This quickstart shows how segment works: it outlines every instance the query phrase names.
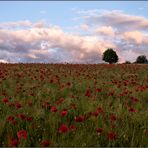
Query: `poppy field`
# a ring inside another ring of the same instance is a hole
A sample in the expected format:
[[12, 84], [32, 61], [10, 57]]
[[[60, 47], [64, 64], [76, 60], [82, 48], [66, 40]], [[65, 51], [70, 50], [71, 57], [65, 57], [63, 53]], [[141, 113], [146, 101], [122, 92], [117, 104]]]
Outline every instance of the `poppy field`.
[[87, 64], [27, 64], [0, 64], [0, 147], [44, 147], [61, 146], [92, 147], [144, 147], [148, 146], [148, 65], [124, 64]]

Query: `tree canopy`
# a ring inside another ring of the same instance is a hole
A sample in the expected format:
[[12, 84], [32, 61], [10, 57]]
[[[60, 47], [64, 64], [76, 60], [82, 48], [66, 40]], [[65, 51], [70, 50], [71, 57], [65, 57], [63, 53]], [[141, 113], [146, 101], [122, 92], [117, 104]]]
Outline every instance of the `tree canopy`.
[[118, 56], [115, 51], [111, 48], [108, 48], [103, 54], [103, 58], [102, 59], [106, 62], [110, 63], [110, 64], [118, 62]]
[[137, 63], [147, 63], [148, 61], [145, 55], [141, 55], [137, 57], [136, 62]]

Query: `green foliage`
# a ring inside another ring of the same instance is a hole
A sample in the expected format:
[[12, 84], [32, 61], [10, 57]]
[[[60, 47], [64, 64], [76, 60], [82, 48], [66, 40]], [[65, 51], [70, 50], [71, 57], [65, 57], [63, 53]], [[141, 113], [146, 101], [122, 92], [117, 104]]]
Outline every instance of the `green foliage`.
[[115, 51], [111, 48], [107, 49], [103, 54], [103, 58], [102, 59], [106, 62], [110, 63], [110, 64], [118, 62], [118, 56]]
[[136, 62], [136, 63], [140, 63], [138, 64], [142, 63], [140, 64], [147, 63], [148, 61], [145, 55], [141, 55], [137, 57]]
[[[47, 140], [51, 142], [50, 146], [59, 147], [107, 147], [146, 147], [148, 144], [147, 140], [148, 134], [148, 119], [147, 121], [148, 113], [147, 107], [148, 99], [147, 100], [148, 93], [147, 89], [148, 81], [148, 69], [147, 65], [126, 64], [112, 65], [105, 64], [83, 65], [77, 64], [73, 65], [51, 64], [16, 64], [0, 65], [0, 114], [0, 147], [10, 147], [10, 140], [14, 138], [20, 141], [17, 147], [42, 147], [41, 143], [43, 140]], [[27, 139], [18, 139], [17, 132], [23, 129], [27, 132]], [[66, 124], [69, 130], [65, 133], [59, 133], [58, 130], [61, 124]], [[76, 122], [74, 118], [81, 115], [84, 115], [86, 119], [82, 122]], [[108, 138], [108, 132], [112, 132], [116, 134], [116, 139], [110, 140]], [[65, 117], [61, 116], [61, 111], [67, 108], [68, 113]], [[96, 128], [101, 128], [104, 130], [101, 134], [96, 132]], [[99, 114], [92, 114], [99, 108], [103, 109]], [[72, 131], [70, 128], [71, 124], [76, 126], [76, 131]], [[9, 121], [8, 116], [13, 116], [15, 123]], [[21, 119], [18, 115], [20, 113], [25, 115], [26, 119]], [[51, 107], [57, 107], [57, 112], [51, 112]], [[91, 89], [90, 95], [86, 96], [86, 90]], [[16, 103], [21, 103], [21, 108], [16, 108]], [[111, 114], [115, 116], [116, 120], [110, 118]], [[8, 102], [4, 102], [4, 98], [8, 98]], [[28, 117], [32, 117], [32, 121], [27, 120]], [[130, 107], [134, 109], [132, 112], [129, 112]], [[58, 104], [62, 97], [63, 101]]]
[[125, 64], [131, 64], [131, 62], [129, 61], [125, 61], [124, 65]]

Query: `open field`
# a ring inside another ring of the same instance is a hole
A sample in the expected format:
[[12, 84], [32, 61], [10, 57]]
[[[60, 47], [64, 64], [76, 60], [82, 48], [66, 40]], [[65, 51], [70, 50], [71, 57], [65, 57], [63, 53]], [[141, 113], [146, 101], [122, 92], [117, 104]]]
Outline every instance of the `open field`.
[[37, 147], [53, 146], [96, 146], [105, 147], [109, 146], [132, 147], [148, 146], [148, 69], [148, 65], [121, 65], [123, 64], [115, 65], [86, 65], [54, 64], [0, 64], [0, 147], [12, 146], [24, 147], [39, 146]]

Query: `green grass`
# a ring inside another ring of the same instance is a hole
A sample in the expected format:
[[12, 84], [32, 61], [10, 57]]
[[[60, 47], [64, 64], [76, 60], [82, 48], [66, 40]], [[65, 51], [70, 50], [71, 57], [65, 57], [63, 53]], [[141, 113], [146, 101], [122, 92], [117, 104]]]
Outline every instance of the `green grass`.
[[[18, 147], [42, 147], [41, 142], [44, 140], [48, 140], [51, 144], [48, 146], [74, 146], [79, 147], [83, 146], [100, 147], [106, 147], [110, 146], [115, 147], [144, 147], [148, 146], [147, 137], [148, 139], [148, 110], [147, 106], [148, 102], [148, 65], [119, 65], [93, 65], [49, 64], [1, 64], [0, 67], [0, 140], [0, 146], [3, 147], [11, 146], [10, 142], [12, 138], [17, 139], [19, 142]], [[27, 139], [19, 139], [16, 133], [23, 129], [27, 132]], [[62, 124], [66, 124], [69, 130], [65, 133], [59, 133], [58, 129]], [[74, 118], [82, 114], [86, 119], [82, 122], [76, 122]], [[104, 111], [95, 117], [91, 114], [95, 111], [99, 107]], [[60, 113], [63, 109], [67, 109], [69, 115], [62, 117]], [[108, 137], [109, 132], [116, 134], [116, 138], [111, 141]], [[12, 115], [17, 124], [10, 123], [7, 118]], [[26, 117], [24, 120], [18, 118], [18, 114], [23, 113]], [[113, 114], [117, 118], [115, 121], [111, 121], [109, 117]], [[51, 106], [55, 106], [57, 109], [56, 113], [51, 112]], [[96, 132], [96, 128], [102, 128], [103, 132], [100, 134]], [[65, 99], [59, 106], [57, 103], [61, 97]], [[70, 128], [71, 124], [76, 126], [76, 131], [72, 131]], [[89, 97], [84, 95], [89, 88], [91, 92]], [[20, 103], [22, 107], [18, 109], [16, 107], [16, 102]], [[131, 97], [137, 98], [138, 102], [131, 101]], [[136, 112], [129, 112], [130, 107], [136, 110]], [[3, 101], [4, 98], [8, 98], [9, 102], [5, 103]], [[44, 106], [46, 101], [50, 104], [47, 108]], [[31, 121], [27, 121], [28, 116], [34, 119]], [[96, 92], [96, 88], [101, 88], [101, 92]], [[32, 102], [32, 106], [28, 106], [28, 102]], [[72, 108], [72, 104], [75, 104], [76, 109]]]

